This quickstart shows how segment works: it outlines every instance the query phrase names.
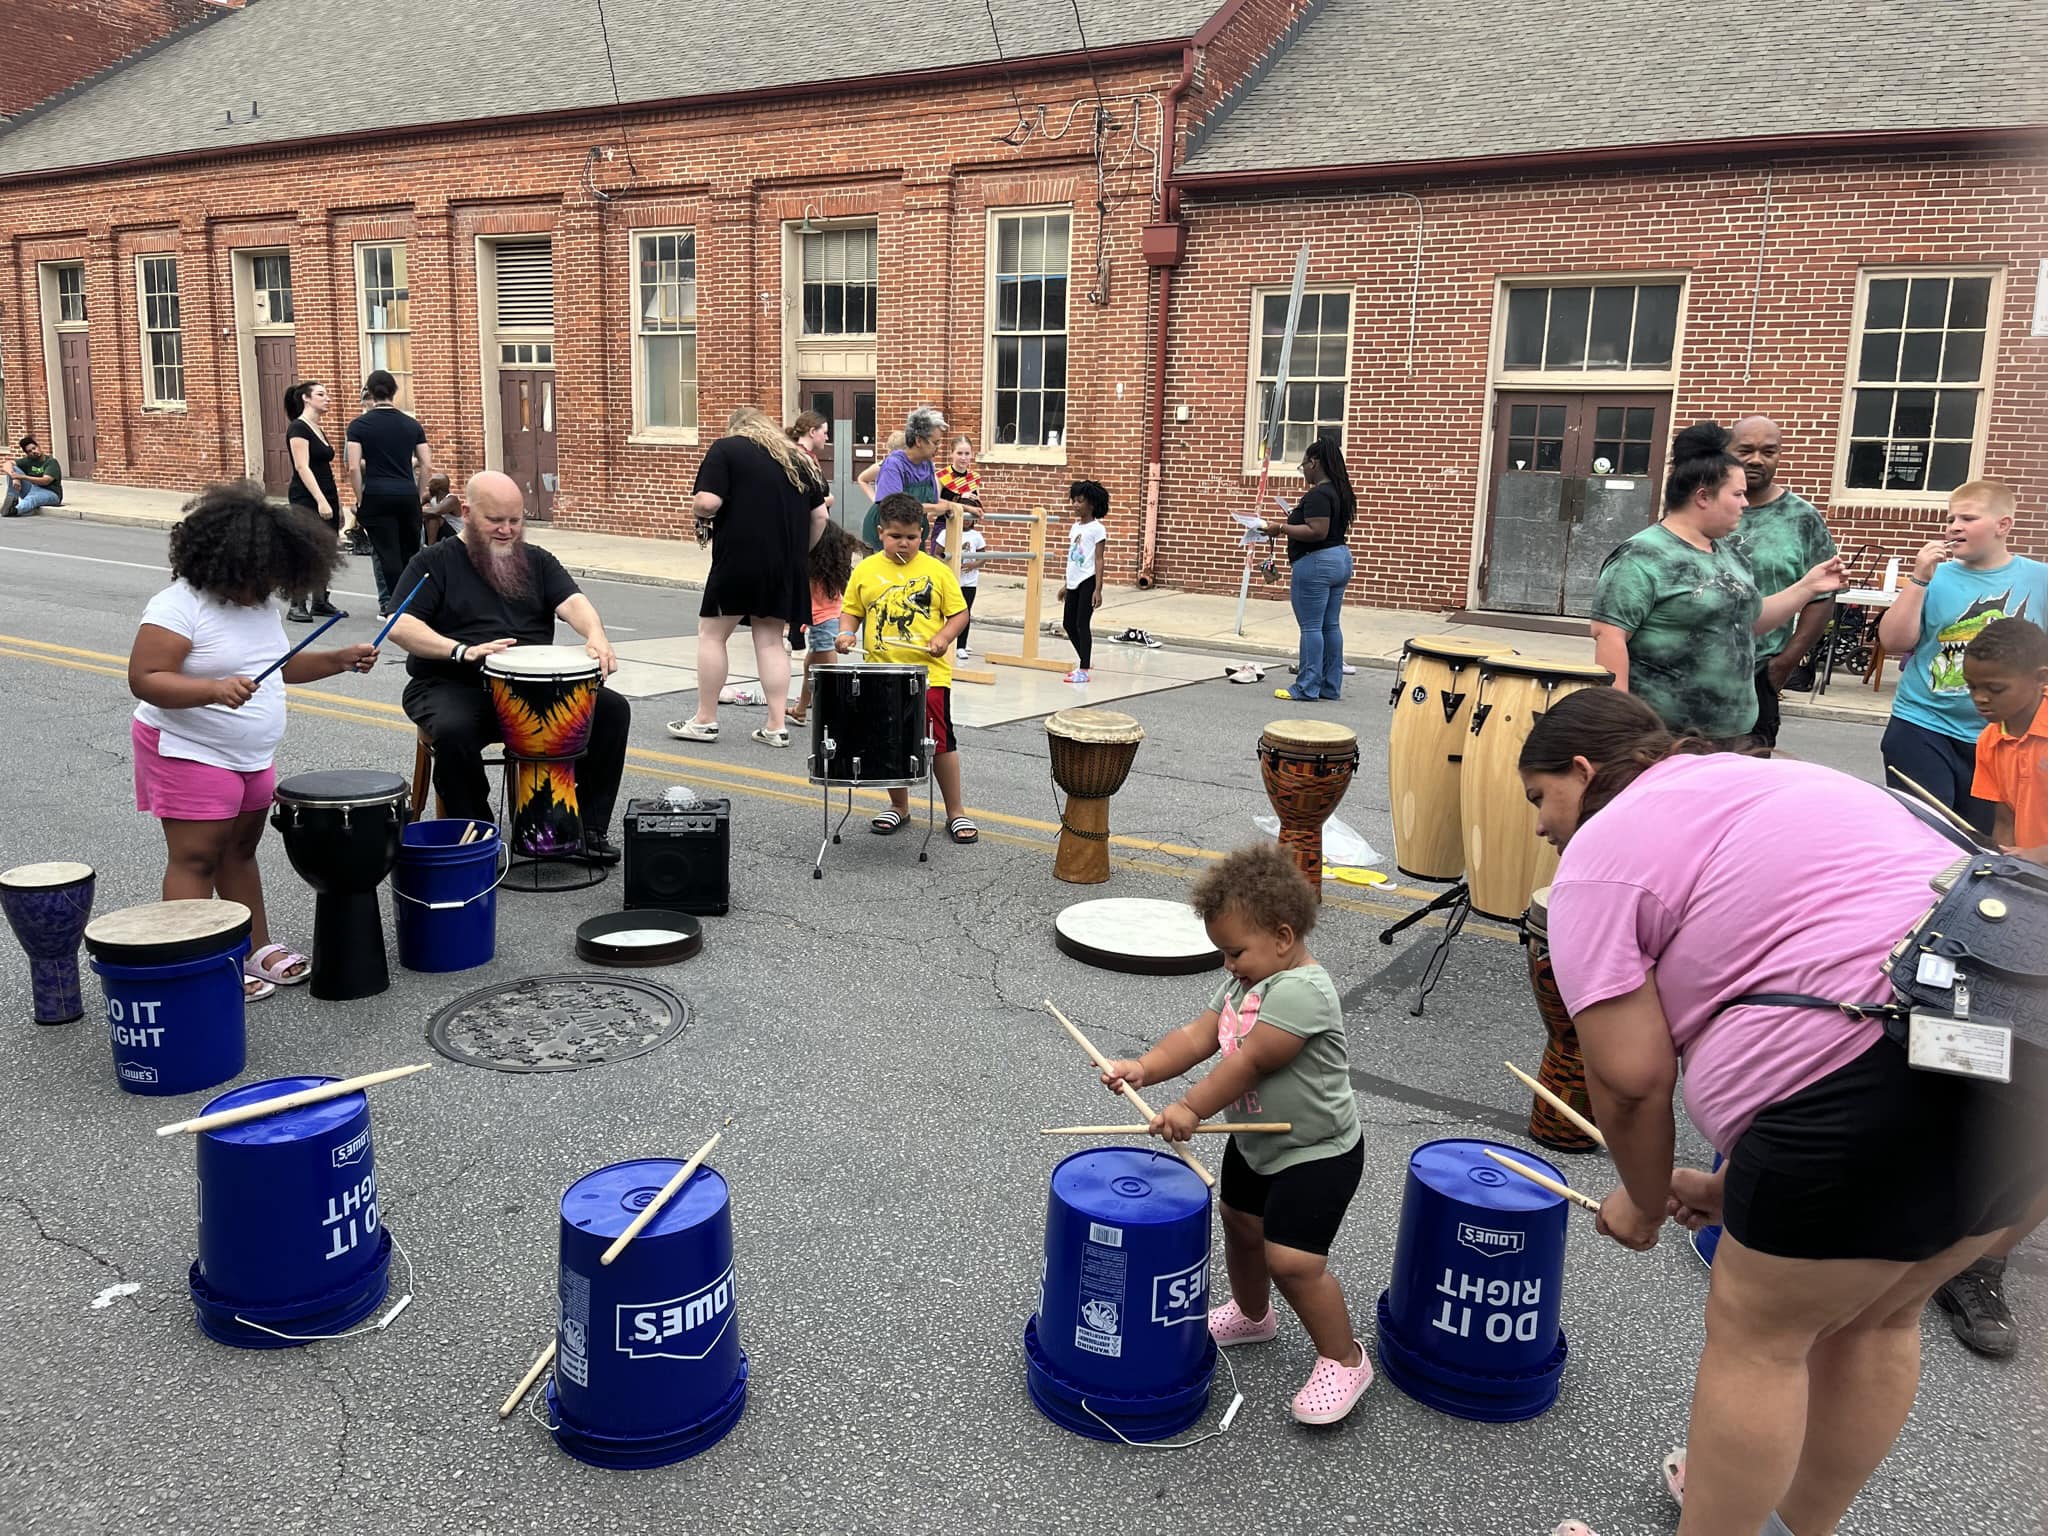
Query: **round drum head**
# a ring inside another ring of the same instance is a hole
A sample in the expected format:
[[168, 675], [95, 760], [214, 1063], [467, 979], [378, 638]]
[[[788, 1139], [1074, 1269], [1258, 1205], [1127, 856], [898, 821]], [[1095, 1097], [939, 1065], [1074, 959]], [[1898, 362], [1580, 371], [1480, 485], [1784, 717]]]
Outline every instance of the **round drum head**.
[[589, 963], [612, 966], [643, 967], [676, 963], [694, 956], [703, 948], [703, 927], [695, 916], [663, 909], [632, 909], [591, 918], [577, 927], [575, 949], [578, 958]]
[[224, 951], [250, 933], [251, 909], [240, 903], [218, 899], [186, 899], [130, 907], [105, 914], [88, 924], [84, 936], [86, 947], [95, 958], [112, 963], [167, 964]]
[[1551, 886], [1538, 887], [1532, 892], [1524, 919], [1525, 925], [1536, 934], [1547, 936], [1548, 910]]
[[392, 773], [363, 770], [328, 770], [295, 775], [279, 782], [275, 795], [280, 802], [313, 805], [341, 806], [384, 803], [406, 798], [409, 792], [405, 780]]
[[1047, 734], [1083, 743], [1098, 744], [1127, 744], [1143, 741], [1144, 730], [1135, 718], [1122, 712], [1096, 708], [1069, 708], [1056, 712], [1046, 720]]
[[94, 870], [86, 864], [74, 862], [47, 862], [20, 866], [0, 872], [0, 887], [23, 890], [38, 889], [56, 889], [83, 883], [94, 878]]
[[1356, 750], [1358, 738], [1355, 731], [1333, 722], [1310, 719], [1291, 719], [1271, 722], [1264, 727], [1261, 739], [1263, 744], [1279, 748], [1295, 748], [1309, 753], [1326, 755]]
[[1139, 898], [1110, 898], [1077, 903], [1062, 910], [1055, 919], [1055, 942], [1061, 953], [1099, 968], [1135, 974], [1170, 975], [1195, 974], [1217, 968], [1222, 958], [1193, 909], [1185, 903]]
[[1515, 655], [1513, 648], [1499, 641], [1443, 635], [1411, 637], [1404, 645], [1405, 651], [1451, 660], [1465, 661], [1496, 655]]
[[1480, 662], [1484, 673], [1506, 673], [1532, 677], [1550, 682], [1580, 681], [1611, 685], [1614, 675], [1606, 669], [1592, 664], [1520, 657], [1509, 654], [1493, 656]]
[[602, 666], [580, 646], [532, 646], [518, 645], [484, 659], [484, 673], [515, 677], [579, 677], [600, 675]]

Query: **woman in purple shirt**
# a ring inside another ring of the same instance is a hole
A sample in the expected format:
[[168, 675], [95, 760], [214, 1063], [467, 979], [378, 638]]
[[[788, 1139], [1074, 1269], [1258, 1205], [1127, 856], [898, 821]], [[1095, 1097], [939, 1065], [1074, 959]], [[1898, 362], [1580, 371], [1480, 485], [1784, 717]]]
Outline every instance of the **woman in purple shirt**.
[[[1548, 906], [1553, 966], [1578, 1031], [1591, 1096], [1622, 1183], [1602, 1204], [1599, 1230], [1633, 1250], [1652, 1248], [1668, 1215], [1690, 1226], [1723, 1222], [1707, 1305], [1707, 1343], [1696, 1375], [1688, 1453], [1667, 1458], [1667, 1481], [1684, 1505], [1680, 1536], [1831, 1532], [1897, 1437], [1918, 1388], [1920, 1312], [1930, 1296], [2017, 1220], [2044, 1178], [2043, 1147], [2027, 1128], [2022, 1088], [1915, 1070], [1881, 1023], [1831, 1010], [1741, 1003], [1752, 994], [1796, 994], [1872, 1004], [1892, 1001], [1882, 962], [1932, 902], [1931, 882], [1958, 852], [1882, 790], [1816, 765], [1708, 752], [1703, 742], [1673, 738], [1647, 703], [1613, 689], [1568, 696], [1536, 723], [1519, 764], [1542, 834], [1564, 850]], [[1673, 1090], [1683, 1061], [1686, 1111], [1727, 1163], [1717, 1175], [1674, 1166]]]

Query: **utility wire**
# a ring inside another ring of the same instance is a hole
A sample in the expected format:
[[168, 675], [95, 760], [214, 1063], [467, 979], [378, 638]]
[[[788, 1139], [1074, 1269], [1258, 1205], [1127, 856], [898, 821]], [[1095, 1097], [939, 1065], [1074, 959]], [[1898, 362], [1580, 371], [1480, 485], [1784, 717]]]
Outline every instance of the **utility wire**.
[[1026, 128], [1028, 136], [1028, 124], [1013, 77], [1009, 69], [996, 18], [993, 0], [984, 0], [1000, 69], [1010, 92], [1017, 121], [1007, 133], [998, 138], [999, 142], [1011, 143], [1013, 147], [1021, 147], [1023, 138], [1012, 139], [1020, 127]]
[[609, 35], [603, 0], [595, 0], [600, 32], [612, 88], [618, 128], [629, 173], [637, 179], [637, 167], [634, 163], [624, 117], [622, 100]]

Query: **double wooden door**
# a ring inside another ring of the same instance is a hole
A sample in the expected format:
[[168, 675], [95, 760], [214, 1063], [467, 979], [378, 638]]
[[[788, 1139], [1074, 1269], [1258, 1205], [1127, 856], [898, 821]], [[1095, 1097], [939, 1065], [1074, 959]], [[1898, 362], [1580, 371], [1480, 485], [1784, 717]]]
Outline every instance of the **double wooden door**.
[[876, 390], [873, 380], [803, 380], [798, 385], [798, 409], [817, 412], [831, 424], [826, 473], [833, 499], [832, 518], [839, 527], [859, 537], [871, 501], [857, 479], [878, 457]]
[[527, 517], [540, 522], [549, 520], [559, 481], [558, 474], [555, 417], [555, 373], [551, 370], [506, 369], [498, 373], [504, 470], [521, 488]]

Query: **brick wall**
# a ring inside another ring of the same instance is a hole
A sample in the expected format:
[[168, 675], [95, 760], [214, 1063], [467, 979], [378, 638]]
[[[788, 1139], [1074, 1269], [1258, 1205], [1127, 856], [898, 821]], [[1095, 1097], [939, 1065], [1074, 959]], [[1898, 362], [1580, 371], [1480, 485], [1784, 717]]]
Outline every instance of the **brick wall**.
[[0, 8], [0, 58], [8, 62], [0, 78], [0, 119], [18, 114], [219, 7], [208, 0], [46, 0], [15, 0]]

